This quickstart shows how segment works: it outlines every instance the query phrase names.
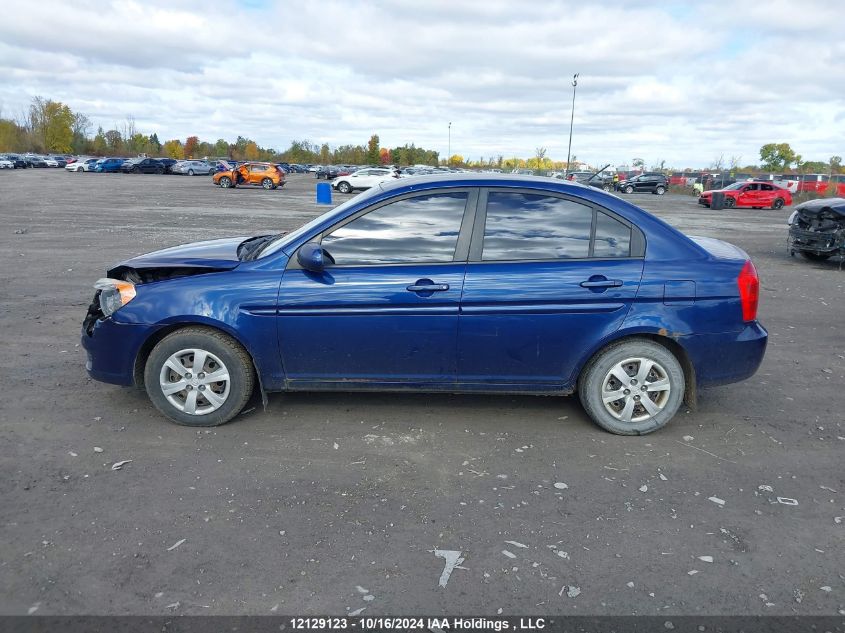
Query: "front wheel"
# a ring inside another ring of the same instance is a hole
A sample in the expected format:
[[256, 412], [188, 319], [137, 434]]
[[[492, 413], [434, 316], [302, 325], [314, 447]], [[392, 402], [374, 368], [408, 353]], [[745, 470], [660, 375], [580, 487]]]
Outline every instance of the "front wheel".
[[223, 177], [219, 178], [219, 183], [218, 183], [221, 188], [230, 188], [232, 185], [232, 180], [228, 177]]
[[784, 204], [784, 200], [781, 198], [777, 198], [773, 201], [772, 205], [772, 209], [777, 210], [783, 208]]
[[631, 339], [610, 345], [596, 355], [587, 365], [580, 375], [578, 388], [580, 399], [585, 410], [594, 422], [611, 433], [622, 435], [642, 435], [660, 429], [670, 421], [682, 403], [685, 386], [684, 372], [677, 358], [666, 348], [654, 342], [642, 339]]
[[629, 185], [624, 188], [625, 193], [628, 194], [632, 194], [634, 191], [634, 187]]
[[263, 188], [268, 190], [273, 188], [273, 181], [269, 178], [264, 178], [261, 183]]
[[132, 171], [132, 173], [136, 174], [140, 173], [140, 171], [138, 167], [136, 166], [137, 167], [133, 167], [131, 171]]
[[189, 169], [188, 174], [190, 176], [194, 176], [194, 171], [191, 169]]
[[658, 186], [655, 190], [655, 194], [658, 195], [664, 195], [666, 190], [664, 187], [660, 186]]
[[342, 193], [347, 194], [352, 192], [352, 188], [350, 184], [349, 183], [344, 181], [338, 184], [337, 189]]
[[730, 197], [725, 197], [724, 202], [724, 207], [727, 208], [732, 208], [735, 206], [735, 202], [734, 198]]
[[163, 414], [178, 424], [189, 426], [208, 427], [224, 424], [240, 413], [251, 395], [255, 384], [252, 362], [246, 351], [234, 340], [220, 331], [206, 327], [189, 327], [177, 331], [163, 338], [153, 349], [146, 363], [144, 377], [146, 389], [153, 404]]

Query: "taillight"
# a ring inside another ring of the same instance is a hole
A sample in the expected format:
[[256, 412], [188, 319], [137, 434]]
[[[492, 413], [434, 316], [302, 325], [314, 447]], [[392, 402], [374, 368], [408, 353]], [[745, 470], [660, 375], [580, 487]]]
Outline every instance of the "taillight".
[[759, 279], [756, 269], [751, 260], [747, 260], [740, 272], [737, 280], [742, 309], [743, 321], [748, 322], [756, 320], [759, 297]]

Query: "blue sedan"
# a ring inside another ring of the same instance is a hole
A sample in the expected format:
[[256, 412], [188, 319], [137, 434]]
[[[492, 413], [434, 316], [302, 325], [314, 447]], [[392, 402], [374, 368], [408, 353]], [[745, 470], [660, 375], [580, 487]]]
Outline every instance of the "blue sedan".
[[759, 278], [746, 252], [724, 241], [685, 235], [641, 209], [613, 195], [576, 183], [515, 175], [451, 174], [399, 180], [374, 187], [290, 233], [205, 241], [162, 250], [122, 262], [100, 279], [81, 332], [90, 376], [107, 383], [143, 386], [155, 406], [174, 422], [192, 426], [216, 426], [238, 415], [254, 392], [378, 390], [559, 395], [578, 393], [587, 413], [602, 428], [621, 435], [645, 434], [663, 427], [685, 401], [694, 405], [699, 387], [736, 382], [754, 375], [764, 356], [768, 334], [757, 320]]

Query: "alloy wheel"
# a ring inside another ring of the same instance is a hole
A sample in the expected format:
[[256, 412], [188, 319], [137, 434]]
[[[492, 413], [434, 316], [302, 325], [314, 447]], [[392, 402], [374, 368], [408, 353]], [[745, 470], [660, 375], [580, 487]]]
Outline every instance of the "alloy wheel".
[[188, 348], [177, 351], [166, 360], [160, 371], [159, 382], [163, 394], [171, 405], [180, 411], [190, 415], [203, 415], [213, 412], [225, 403], [229, 395], [231, 385], [228, 369], [217, 356], [205, 350], [194, 348]]
[[613, 366], [603, 379], [601, 396], [606, 410], [618, 420], [628, 423], [638, 423], [649, 419], [661, 411], [667, 404], [671, 391], [670, 381], [666, 370], [659, 363], [647, 358], [636, 357], [626, 359]]

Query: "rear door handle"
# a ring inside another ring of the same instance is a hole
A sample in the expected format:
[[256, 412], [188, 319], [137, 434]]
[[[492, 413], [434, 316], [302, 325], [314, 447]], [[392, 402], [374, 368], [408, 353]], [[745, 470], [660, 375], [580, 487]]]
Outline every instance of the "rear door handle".
[[606, 279], [598, 279], [592, 280], [586, 280], [580, 283], [580, 287], [591, 288], [597, 288], [618, 287], [623, 285], [622, 280]]
[[413, 292], [430, 292], [449, 291], [449, 284], [414, 284], [407, 286], [406, 290]]

